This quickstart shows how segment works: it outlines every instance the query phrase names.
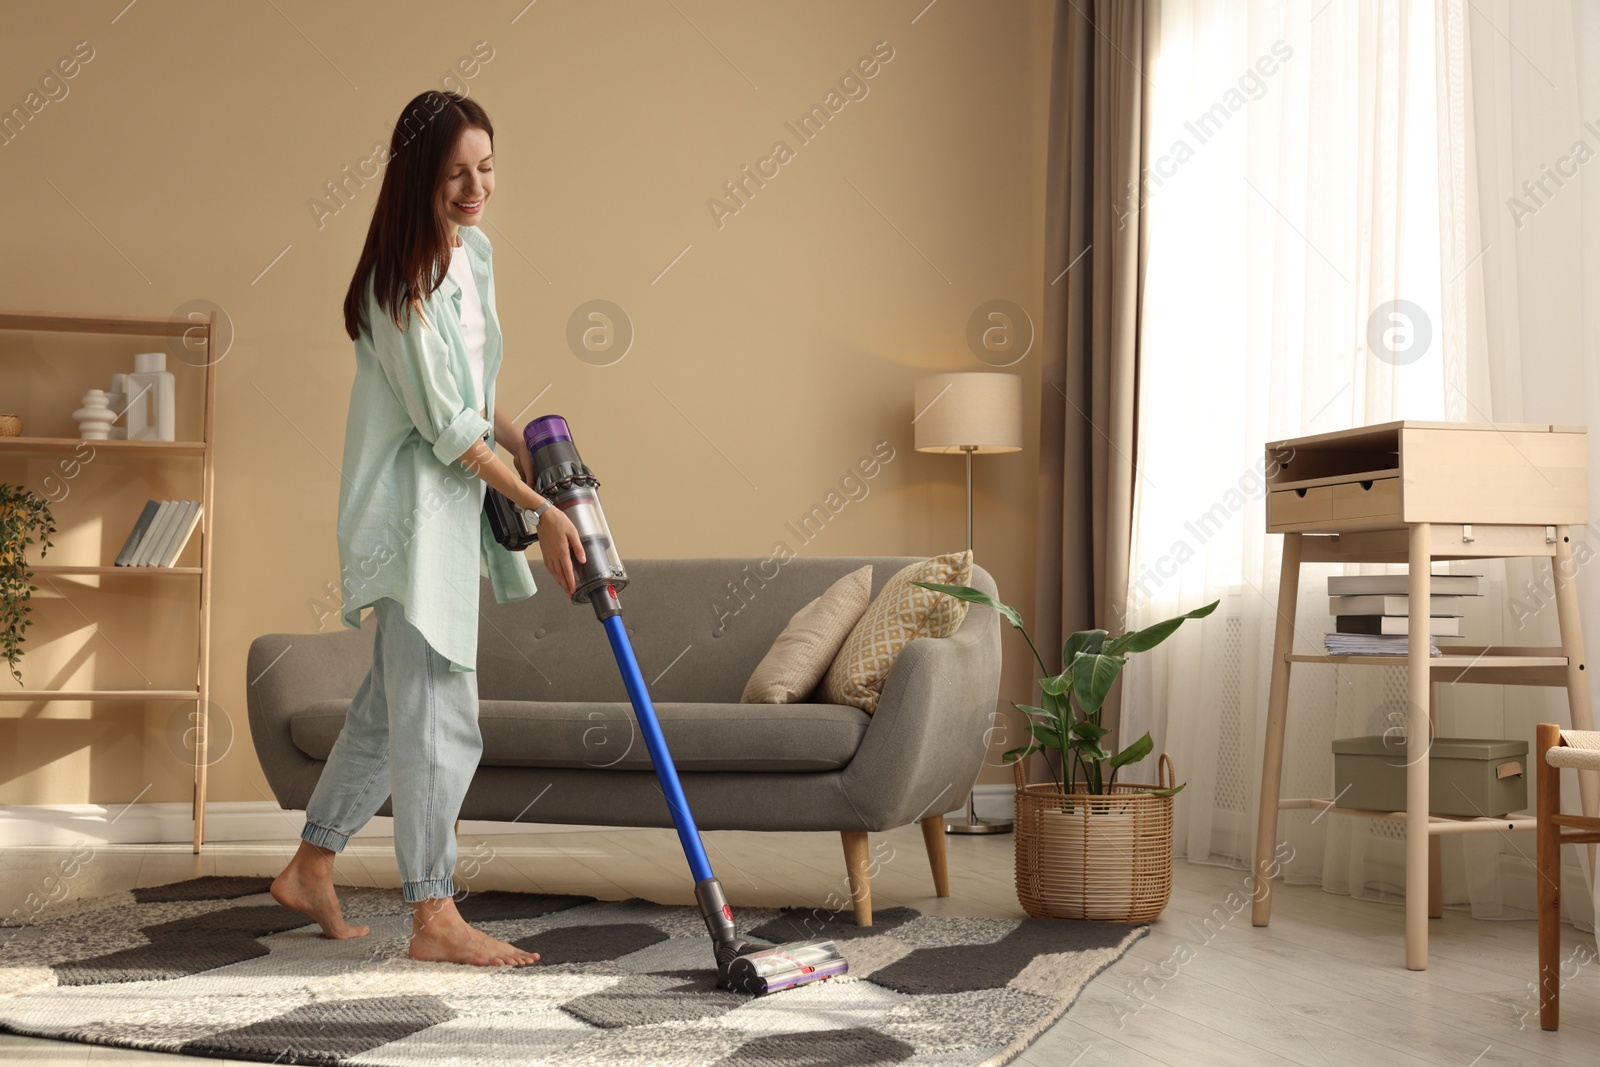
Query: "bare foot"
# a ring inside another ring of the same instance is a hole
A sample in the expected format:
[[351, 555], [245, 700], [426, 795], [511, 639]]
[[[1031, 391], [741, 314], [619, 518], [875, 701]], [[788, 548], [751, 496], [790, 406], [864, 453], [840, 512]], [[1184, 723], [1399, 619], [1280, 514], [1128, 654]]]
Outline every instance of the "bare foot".
[[271, 896], [281, 905], [309, 916], [321, 926], [323, 937], [334, 939], [362, 937], [370, 933], [367, 925], [351, 925], [345, 922], [333, 885], [333, 852], [310, 844], [302, 840], [296, 854], [282, 873], [275, 878], [270, 887]]
[[411, 959], [448, 962], [485, 966], [524, 966], [538, 961], [539, 954], [525, 951], [473, 928], [460, 915], [453, 898], [445, 897], [417, 902], [413, 906], [413, 932], [408, 953]]

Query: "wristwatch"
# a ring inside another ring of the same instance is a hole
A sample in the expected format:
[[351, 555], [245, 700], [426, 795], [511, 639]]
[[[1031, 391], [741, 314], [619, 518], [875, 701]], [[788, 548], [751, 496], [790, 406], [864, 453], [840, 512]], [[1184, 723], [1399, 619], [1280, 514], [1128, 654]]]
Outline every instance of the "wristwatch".
[[546, 498], [536, 509], [523, 509], [524, 516], [535, 531], [538, 529], [540, 517], [551, 505], [550, 499]]

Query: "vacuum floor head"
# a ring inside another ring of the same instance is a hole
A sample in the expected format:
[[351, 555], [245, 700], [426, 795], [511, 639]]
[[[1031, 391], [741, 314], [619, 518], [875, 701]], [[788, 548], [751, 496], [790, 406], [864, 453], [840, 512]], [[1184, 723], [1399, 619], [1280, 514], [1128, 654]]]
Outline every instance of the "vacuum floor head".
[[847, 972], [848, 964], [832, 940], [759, 948], [750, 946], [721, 967], [722, 984], [729, 989], [759, 996], [830, 978]]

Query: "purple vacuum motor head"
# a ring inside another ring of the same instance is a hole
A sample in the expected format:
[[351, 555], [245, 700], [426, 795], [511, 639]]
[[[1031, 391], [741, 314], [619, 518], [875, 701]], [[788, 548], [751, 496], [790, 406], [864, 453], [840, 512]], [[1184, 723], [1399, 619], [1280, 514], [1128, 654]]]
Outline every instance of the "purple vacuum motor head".
[[577, 530], [587, 559], [580, 564], [574, 560], [577, 583], [572, 599], [576, 603], [592, 603], [600, 617], [621, 612], [615, 593], [629, 581], [617, 552], [597, 493], [599, 481], [581, 459], [566, 420], [557, 414], [538, 417], [525, 426], [523, 435], [532, 455], [533, 489], [565, 513]]
[[571, 442], [572, 438], [570, 430], [564, 418], [558, 415], [547, 415], [538, 417], [527, 424], [523, 433], [525, 441], [531, 452], [536, 452], [544, 445], [553, 441]]

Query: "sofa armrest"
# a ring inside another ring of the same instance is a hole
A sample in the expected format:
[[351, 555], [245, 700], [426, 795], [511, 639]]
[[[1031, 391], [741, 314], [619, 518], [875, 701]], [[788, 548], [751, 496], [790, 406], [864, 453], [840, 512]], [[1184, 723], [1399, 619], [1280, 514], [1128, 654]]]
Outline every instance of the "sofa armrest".
[[266, 634], [252, 641], [247, 658], [246, 694], [250, 731], [259, 762], [278, 803], [287, 809], [303, 809], [315, 786], [323, 764], [302, 752], [291, 740], [291, 715], [321, 700], [350, 699], [355, 695], [371, 664], [371, 649], [375, 628], [369, 617], [359, 632], [341, 628], [335, 632], [312, 634]]
[[[975, 782], [988, 748], [999, 691], [1001, 660], [1000, 613], [984, 605], [970, 604], [961, 626], [948, 638], [916, 638], [900, 653], [887, 676], [877, 708], [857, 753], [842, 773], [842, 785], [847, 798], [869, 829], [884, 830], [957, 808]], [[976, 566], [970, 585], [993, 596], [998, 596], [992, 577]]]

